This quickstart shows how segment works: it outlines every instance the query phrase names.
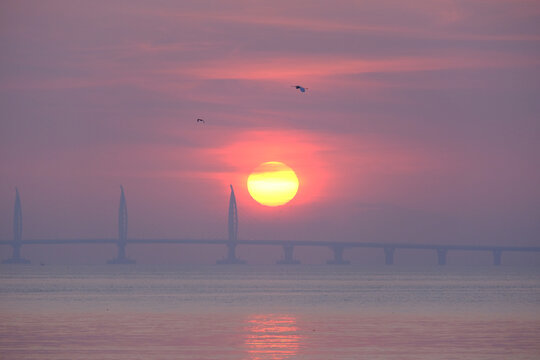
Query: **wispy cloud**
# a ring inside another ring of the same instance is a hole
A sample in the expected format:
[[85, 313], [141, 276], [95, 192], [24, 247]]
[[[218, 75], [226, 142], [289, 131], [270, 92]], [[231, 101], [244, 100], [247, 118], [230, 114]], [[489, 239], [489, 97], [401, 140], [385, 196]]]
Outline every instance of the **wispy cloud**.
[[[336, 18], [335, 14], [339, 12], [339, 4], [335, 10], [319, 11], [309, 3], [304, 4], [311, 9], [307, 11], [300, 11], [299, 7], [285, 5], [290, 10], [288, 15], [286, 11], [276, 12], [262, 12], [257, 8], [239, 8], [234, 10], [198, 11], [161, 11], [155, 10], [150, 13], [155, 16], [178, 19], [188, 22], [196, 27], [198, 22], [208, 26], [216, 23], [241, 24], [254, 27], [270, 27], [278, 29], [289, 29], [322, 33], [344, 33], [365, 34], [403, 38], [476, 41], [540, 41], [539, 33], [513, 28], [498, 29], [496, 24], [511, 21], [518, 24], [525, 19], [540, 15], [540, 6], [533, 1], [521, 1], [521, 7], [507, 1], [473, 2], [469, 4], [446, 0], [438, 1], [420, 1], [400, 3], [393, 1], [380, 1], [376, 4], [368, 2], [360, 4], [348, 3], [353, 9], [350, 13], [340, 13], [340, 17]], [[487, 23], [493, 27], [492, 33], [478, 33], [475, 29]], [[408, 21], [411, 17], [418, 19], [416, 23]], [[379, 12], [381, 7], [385, 9], [384, 13]]]
[[205, 79], [231, 79], [254, 80], [285, 81], [292, 79], [307, 79], [340, 75], [350, 75], [367, 73], [405, 72], [481, 68], [500, 68], [538, 65], [540, 60], [527, 57], [501, 54], [477, 54], [455, 55], [449, 54], [445, 55], [416, 57], [409, 56], [375, 59], [363, 59], [332, 56], [309, 57], [300, 55], [292, 56], [277, 56], [241, 58], [222, 59], [204, 62], [191, 68], [180, 68], [161, 70], [156, 70], [159, 72], [199, 77]]

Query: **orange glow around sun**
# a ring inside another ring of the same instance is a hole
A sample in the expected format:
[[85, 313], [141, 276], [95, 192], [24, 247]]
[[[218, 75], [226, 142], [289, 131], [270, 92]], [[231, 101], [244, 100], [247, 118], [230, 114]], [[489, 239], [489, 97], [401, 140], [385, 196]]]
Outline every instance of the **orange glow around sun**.
[[247, 183], [248, 191], [254, 200], [263, 205], [273, 207], [283, 205], [287, 203], [294, 198], [298, 190], [299, 184], [298, 178], [293, 170], [282, 162], [270, 161], [260, 165], [248, 176]]
[[[205, 171], [204, 176], [211, 176], [219, 181], [225, 195], [230, 183], [234, 185], [237, 202], [255, 213], [271, 211], [286, 207], [290, 210], [298, 210], [303, 206], [314, 203], [333, 195], [332, 188], [327, 185], [334, 179], [336, 161], [331, 162], [329, 156], [333, 149], [326, 138], [307, 132], [292, 130], [276, 130], [260, 129], [251, 131], [242, 131], [231, 133], [227, 142], [204, 152], [204, 156], [199, 163], [219, 161], [217, 171], [210, 173]], [[295, 207], [287, 206], [268, 205], [260, 206], [248, 189], [248, 177], [263, 161], [280, 161], [293, 170], [299, 183], [298, 192], [288, 200], [295, 203]]]

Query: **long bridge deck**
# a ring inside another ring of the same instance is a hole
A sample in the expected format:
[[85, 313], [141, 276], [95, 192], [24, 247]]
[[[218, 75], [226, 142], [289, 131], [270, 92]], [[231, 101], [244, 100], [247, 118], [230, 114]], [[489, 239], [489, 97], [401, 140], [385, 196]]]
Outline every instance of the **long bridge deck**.
[[54, 239], [22, 239], [22, 209], [19, 193], [16, 188], [13, 225], [14, 233], [13, 241], [1, 240], [0, 245], [7, 245], [12, 247], [12, 257], [4, 261], [4, 263], [29, 263], [29, 261], [21, 257], [21, 247], [37, 245], [72, 244], [112, 244], [117, 246], [117, 256], [108, 263], [118, 264], [135, 263], [126, 257], [125, 249], [127, 245], [146, 244], [186, 244], [209, 245], [221, 245], [227, 247], [227, 256], [217, 262], [221, 264], [237, 264], [246, 262], [236, 257], [236, 247], [240, 245], [271, 246], [282, 246], [285, 257], [277, 263], [284, 264], [299, 264], [293, 257], [294, 248], [299, 246], [324, 247], [330, 248], [333, 252], [334, 258], [326, 263], [331, 264], [348, 264], [349, 262], [343, 259], [343, 253], [345, 249], [354, 248], [378, 248], [384, 250], [386, 264], [391, 265], [394, 261], [394, 252], [398, 249], [423, 249], [436, 251], [439, 265], [446, 265], [447, 251], [489, 251], [493, 253], [493, 265], [500, 265], [502, 252], [540, 252], [540, 246], [469, 245], [462, 244], [412, 243], [344, 241], [317, 241], [258, 239], [238, 240], [238, 218], [235, 194], [232, 185], [229, 202], [228, 223], [228, 236], [224, 239], [165, 238], [149, 238], [131, 239], [127, 238], [127, 209], [124, 190], [121, 185], [120, 202], [118, 220], [118, 238]]
[[[427, 243], [419, 243], [415, 244], [407, 243], [371, 242], [338, 241], [324, 241], [284, 240], [254, 239], [252, 240], [235, 240], [234, 243], [238, 245], [258, 245], [281, 246], [294, 246], [327, 247], [331, 248], [335, 247], [350, 248], [373, 248], [416, 249], [439, 250], [437, 249], [472, 251], [506, 251], [529, 252], [540, 252], [540, 246], [512, 246], [490, 245], [458, 245]], [[164, 238], [150, 239], [143, 238], [139, 239], [127, 239], [125, 244], [194, 244], [207, 245], [216, 244], [227, 245], [232, 242], [227, 239], [189, 239]], [[19, 241], [21, 245], [40, 245], [63, 244], [117, 244], [119, 239], [111, 238], [84, 238], [82, 239], [28, 239]], [[14, 241], [0, 240], [0, 245], [12, 245]]]
[[424, 243], [411, 244], [403, 243], [377, 242], [333, 241], [272, 240], [268, 239], [236, 240], [221, 239], [161, 238], [154, 239], [146, 238], [121, 240], [112, 238], [89, 238], [85, 239], [27, 239], [16, 242], [12, 241], [0, 241], [0, 245], [11, 245], [14, 249], [14, 256], [4, 262], [11, 263], [28, 263], [28, 261], [21, 258], [19, 250], [22, 245], [34, 245], [93, 244], [97, 245], [104, 244], [118, 245], [119, 249], [118, 257], [110, 263], [131, 263], [135, 262], [125, 257], [125, 246], [140, 244], [180, 244], [203, 245], [222, 245], [228, 248], [228, 256], [217, 263], [230, 264], [245, 263], [236, 257], [235, 250], [238, 245], [265, 246], [283, 246], [284, 258], [277, 263], [284, 264], [299, 264], [299, 261], [294, 259], [293, 254], [294, 248], [298, 246], [311, 247], [326, 247], [333, 251], [335, 257], [327, 264], [348, 264], [349, 262], [343, 259], [343, 251], [348, 248], [374, 248], [383, 249], [385, 254], [385, 262], [388, 266], [394, 263], [394, 252], [398, 249], [414, 249], [433, 250], [437, 252], [438, 265], [446, 265], [446, 256], [448, 251], [484, 251], [493, 252], [493, 265], [500, 265], [502, 252], [540, 252], [540, 247], [527, 246], [473, 245], [467, 245]]

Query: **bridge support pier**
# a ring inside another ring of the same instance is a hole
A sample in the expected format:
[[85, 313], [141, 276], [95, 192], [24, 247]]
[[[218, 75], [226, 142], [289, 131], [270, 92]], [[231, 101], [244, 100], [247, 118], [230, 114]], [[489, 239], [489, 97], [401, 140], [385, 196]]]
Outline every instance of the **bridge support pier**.
[[227, 244], [227, 249], [228, 249], [226, 258], [217, 261], [217, 264], [243, 264], [247, 263], [243, 260], [237, 258], [235, 253], [236, 247], [236, 243], [231, 242]]
[[21, 257], [20, 253], [20, 249], [22, 245], [23, 244], [13, 242], [11, 245], [12, 247], [12, 257], [1, 262], [4, 264], [30, 264], [30, 261], [26, 259]]
[[295, 260], [293, 257], [294, 246], [292, 245], [283, 245], [284, 254], [284, 258], [281, 260], [277, 261], [277, 264], [293, 265], [300, 264], [300, 260]]
[[130, 259], [126, 257], [125, 250], [126, 243], [121, 243], [120, 241], [117, 245], [118, 249], [117, 253], [117, 257], [113, 259], [108, 261], [108, 264], [134, 264], [137, 262], [134, 260]]
[[496, 266], [500, 266], [501, 264], [502, 251], [500, 250], [493, 250], [493, 264]]
[[327, 264], [332, 265], [346, 265], [350, 263], [350, 262], [343, 259], [343, 252], [344, 248], [345, 247], [336, 245], [331, 247], [333, 251], [334, 255], [334, 259], [330, 260], [327, 261]]
[[447, 255], [447, 249], [445, 249], [439, 248], [438, 250], [437, 248], [438, 265], [443, 266], [441, 265], [446, 265]]
[[384, 248], [385, 256], [385, 264], [388, 265], [393, 265], [394, 263], [394, 256], [395, 248], [393, 247], [386, 247]]

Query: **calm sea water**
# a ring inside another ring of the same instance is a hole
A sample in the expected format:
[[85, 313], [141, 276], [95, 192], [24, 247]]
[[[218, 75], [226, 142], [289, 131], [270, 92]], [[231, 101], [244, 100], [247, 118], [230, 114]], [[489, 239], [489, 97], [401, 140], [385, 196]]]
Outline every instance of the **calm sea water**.
[[432, 267], [414, 269], [394, 267], [366, 268], [354, 266], [196, 266], [177, 267], [141, 266], [5, 266], [0, 266], [0, 359], [9, 359], [344, 359], [540, 359], [540, 269], [501, 267], [472, 268]]

